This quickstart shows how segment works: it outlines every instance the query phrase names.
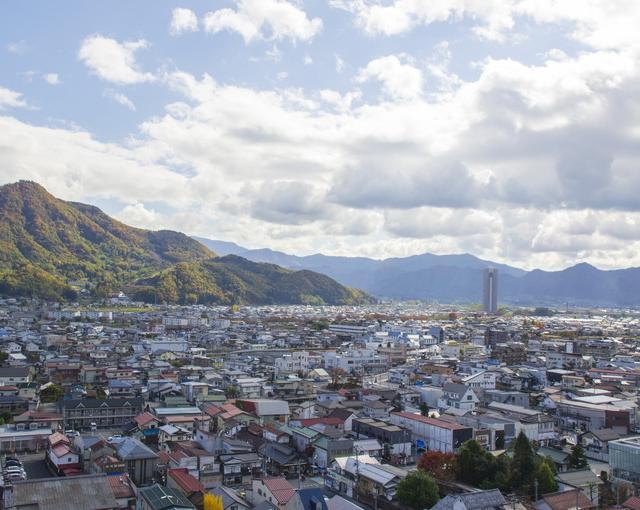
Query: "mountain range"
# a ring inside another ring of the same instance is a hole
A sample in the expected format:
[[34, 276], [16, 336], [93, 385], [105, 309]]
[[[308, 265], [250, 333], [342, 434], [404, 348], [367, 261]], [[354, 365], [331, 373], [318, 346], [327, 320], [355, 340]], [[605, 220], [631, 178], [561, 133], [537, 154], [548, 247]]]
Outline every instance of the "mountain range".
[[422, 254], [408, 257], [379, 260], [363, 257], [346, 257], [317, 254], [308, 256], [297, 256], [267, 249], [248, 249], [233, 243], [195, 237], [204, 245], [222, 254], [235, 254], [254, 261], [274, 263], [292, 269], [307, 269], [325, 274], [345, 285], [357, 287], [377, 297], [401, 300], [417, 299], [450, 303], [479, 303], [482, 298], [482, 271], [490, 266], [499, 270], [499, 300], [504, 303], [524, 305], [579, 306], [637, 306], [640, 302], [640, 268], [633, 268], [604, 271], [586, 263], [581, 263], [560, 271], [526, 270], [485, 260], [469, 254], [447, 255]]
[[89, 205], [57, 199], [36, 183], [27, 180], [0, 186], [0, 294], [30, 296], [51, 299], [73, 299], [79, 288], [89, 289], [98, 298], [123, 288], [136, 297], [150, 302], [232, 304], [294, 304], [301, 303], [354, 304], [370, 302], [371, 298], [359, 290], [348, 288], [322, 274], [307, 270], [290, 270], [275, 265], [251, 261], [234, 255], [220, 256], [196, 240], [182, 233], [167, 230], [155, 231], [133, 228], [113, 219], [97, 208]]

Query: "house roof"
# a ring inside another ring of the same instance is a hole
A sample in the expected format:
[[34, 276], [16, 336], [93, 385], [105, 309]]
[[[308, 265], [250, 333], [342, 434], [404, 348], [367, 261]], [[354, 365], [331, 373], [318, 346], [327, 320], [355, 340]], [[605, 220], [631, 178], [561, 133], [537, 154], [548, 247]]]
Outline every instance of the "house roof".
[[556, 478], [563, 483], [577, 487], [583, 487], [592, 484], [596, 485], [602, 483], [600, 479], [589, 469], [582, 470], [568, 471], [556, 474]]
[[13, 504], [19, 508], [39, 509], [62, 508], [70, 510], [103, 510], [117, 508], [118, 504], [110, 487], [106, 475], [100, 474], [96, 475], [87, 475], [28, 480], [13, 482]]
[[158, 458], [157, 454], [150, 449], [137, 439], [129, 437], [125, 437], [120, 443], [116, 445], [118, 457], [123, 461], [132, 460], [149, 459]]
[[394, 415], [428, 424], [434, 426], [451, 430], [460, 430], [469, 428], [456, 423], [452, 423], [442, 420], [435, 418], [431, 418], [423, 416], [419, 414], [415, 414], [406, 412], [395, 412], [391, 414]]
[[581, 509], [587, 509], [596, 508], [597, 506], [586, 497], [581, 489], [575, 489], [567, 491], [547, 494], [542, 496], [543, 501], [549, 506], [551, 510], [569, 510], [578, 507]]
[[115, 498], [118, 499], [127, 499], [135, 497], [135, 493], [130, 483], [129, 482], [129, 478], [127, 474], [116, 476], [107, 476], [107, 480]]
[[173, 468], [168, 470], [168, 476], [172, 478], [177, 485], [187, 494], [192, 493], [202, 492], [205, 490], [203, 484], [189, 473], [188, 468]]
[[450, 494], [438, 502], [431, 510], [452, 510], [456, 502], [460, 501], [467, 510], [483, 510], [502, 507], [508, 503], [498, 488], [493, 490], [477, 491], [461, 494]]
[[640, 497], [636, 496], [633, 496], [626, 500], [622, 505], [624, 507], [633, 510], [640, 510]]
[[139, 496], [144, 499], [152, 510], [195, 509], [194, 505], [181, 493], [179, 491], [156, 484], [152, 486], [139, 489]]
[[295, 494], [295, 491], [292, 485], [283, 477], [273, 477], [271, 478], [263, 478], [262, 482], [276, 499], [279, 504], [285, 504], [290, 501]]
[[134, 422], [140, 427], [145, 425], [153, 421], [157, 421], [157, 419], [154, 415], [149, 412], [146, 411], [138, 415], [133, 418]]

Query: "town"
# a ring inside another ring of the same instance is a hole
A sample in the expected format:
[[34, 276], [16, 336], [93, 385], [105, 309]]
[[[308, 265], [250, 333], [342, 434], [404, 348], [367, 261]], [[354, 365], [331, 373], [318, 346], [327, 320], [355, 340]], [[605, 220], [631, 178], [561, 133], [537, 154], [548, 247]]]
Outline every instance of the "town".
[[0, 299], [0, 451], [3, 461], [3, 508], [63, 507], [71, 497], [78, 508], [283, 509], [291, 510], [531, 508], [551, 510], [640, 507], [636, 492], [640, 476], [640, 425], [638, 413], [640, 314], [632, 310], [566, 310], [503, 308], [488, 314], [475, 307], [393, 303], [354, 307], [312, 306], [225, 307], [145, 305], [118, 293], [98, 304], [62, 304], [19, 298]]

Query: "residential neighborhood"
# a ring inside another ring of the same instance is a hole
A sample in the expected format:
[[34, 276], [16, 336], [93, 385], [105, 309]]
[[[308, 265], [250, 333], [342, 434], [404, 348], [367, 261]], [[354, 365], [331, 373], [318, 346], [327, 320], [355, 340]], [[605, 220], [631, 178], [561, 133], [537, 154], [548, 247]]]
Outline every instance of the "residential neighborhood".
[[[584, 310], [537, 317], [525, 311], [493, 316], [471, 309], [402, 304], [343, 307], [282, 306], [258, 307], [156, 306], [127, 302], [104, 311], [97, 306], [79, 307], [21, 299], [0, 300], [1, 403], [0, 452], [4, 460], [3, 499], [5, 508], [25, 508], [42, 503], [75, 486], [91, 487], [84, 508], [169, 508], [158, 503], [170, 500], [173, 508], [207, 508], [211, 497], [228, 509], [407, 508], [403, 489], [414, 477], [429, 476], [439, 487], [434, 508], [468, 506], [482, 496], [495, 509], [512, 504], [562, 510], [578, 507], [632, 506], [640, 479], [640, 416], [638, 412], [640, 320], [636, 313], [614, 314]], [[530, 451], [536, 469], [525, 491], [499, 476], [505, 465], [515, 466], [522, 452]], [[461, 463], [489, 461], [494, 471], [477, 484]], [[523, 349], [517, 363], [504, 345]]]

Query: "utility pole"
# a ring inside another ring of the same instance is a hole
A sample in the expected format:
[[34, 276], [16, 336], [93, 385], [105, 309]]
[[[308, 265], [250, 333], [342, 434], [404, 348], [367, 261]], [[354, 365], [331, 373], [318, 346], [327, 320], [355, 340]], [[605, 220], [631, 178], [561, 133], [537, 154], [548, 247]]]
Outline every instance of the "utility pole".
[[538, 489], [539, 483], [537, 478], [535, 478], [534, 481], [534, 502], [537, 502], [538, 500]]

